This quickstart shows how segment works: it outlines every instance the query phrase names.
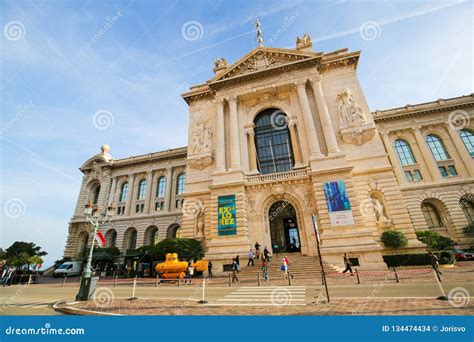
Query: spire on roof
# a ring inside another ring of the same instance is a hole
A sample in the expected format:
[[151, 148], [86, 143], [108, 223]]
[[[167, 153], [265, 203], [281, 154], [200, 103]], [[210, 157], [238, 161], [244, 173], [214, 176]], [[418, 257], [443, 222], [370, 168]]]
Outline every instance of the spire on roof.
[[263, 46], [263, 40], [262, 36], [261, 25], [258, 17], [257, 17], [254, 22], [254, 26], [255, 24], [257, 38], [258, 46]]

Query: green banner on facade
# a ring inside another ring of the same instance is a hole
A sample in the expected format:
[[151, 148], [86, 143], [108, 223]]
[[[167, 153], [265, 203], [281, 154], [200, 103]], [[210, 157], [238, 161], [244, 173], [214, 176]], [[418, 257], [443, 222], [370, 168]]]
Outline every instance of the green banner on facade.
[[218, 196], [218, 236], [236, 235], [237, 224], [236, 223], [236, 212], [235, 195], [228, 195], [224, 196]]

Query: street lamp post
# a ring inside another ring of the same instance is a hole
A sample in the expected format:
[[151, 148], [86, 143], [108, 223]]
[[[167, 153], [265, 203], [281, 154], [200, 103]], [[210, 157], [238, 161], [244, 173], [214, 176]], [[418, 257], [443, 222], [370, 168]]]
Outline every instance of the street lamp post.
[[104, 214], [101, 208], [89, 202], [85, 207], [84, 213], [86, 221], [94, 227], [91, 245], [87, 262], [81, 281], [79, 292], [76, 296], [76, 300], [89, 300], [95, 290], [95, 287], [97, 283], [98, 277], [92, 277], [92, 261], [95, 238], [98, 229], [100, 225], [110, 222], [115, 212], [115, 207], [113, 203], [109, 205]]

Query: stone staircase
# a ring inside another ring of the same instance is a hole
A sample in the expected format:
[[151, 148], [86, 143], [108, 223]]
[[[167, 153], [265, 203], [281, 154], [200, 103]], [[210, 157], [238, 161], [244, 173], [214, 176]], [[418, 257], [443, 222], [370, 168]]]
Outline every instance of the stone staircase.
[[[321, 279], [321, 268], [319, 258], [315, 256], [304, 256], [298, 253], [289, 253], [285, 254], [274, 254], [271, 259], [268, 265], [268, 268], [270, 280], [274, 279], [283, 278], [283, 272], [280, 268], [283, 256], [286, 255], [289, 260], [289, 271], [295, 278], [302, 279], [308, 278], [315, 279]], [[255, 266], [246, 266], [248, 259], [241, 259], [240, 263], [241, 265], [241, 270], [238, 275], [239, 279], [245, 280], [250, 279], [254, 280], [257, 276], [257, 271], [262, 277], [261, 263], [261, 259], [254, 259]], [[336, 271], [336, 269], [329, 264], [323, 263], [326, 272]]]

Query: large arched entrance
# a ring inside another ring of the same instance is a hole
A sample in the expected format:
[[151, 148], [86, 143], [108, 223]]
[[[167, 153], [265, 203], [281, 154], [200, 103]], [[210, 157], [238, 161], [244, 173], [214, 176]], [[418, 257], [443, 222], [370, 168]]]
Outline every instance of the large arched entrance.
[[269, 222], [272, 247], [274, 253], [280, 253], [301, 252], [301, 242], [298, 230], [298, 225], [296, 211], [292, 204], [285, 200], [274, 203], [270, 208], [269, 213]]

